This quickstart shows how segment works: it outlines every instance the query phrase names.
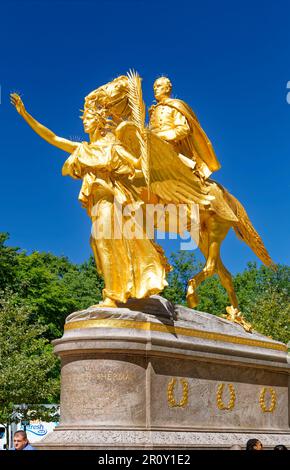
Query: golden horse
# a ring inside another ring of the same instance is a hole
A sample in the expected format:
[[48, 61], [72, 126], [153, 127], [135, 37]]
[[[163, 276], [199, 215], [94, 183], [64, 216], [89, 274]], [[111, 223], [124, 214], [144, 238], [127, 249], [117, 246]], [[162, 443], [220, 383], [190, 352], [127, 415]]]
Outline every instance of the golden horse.
[[[144, 198], [144, 202], [183, 204], [196, 203], [199, 207], [199, 230], [198, 245], [206, 260], [203, 269], [188, 281], [187, 302], [192, 309], [199, 303], [196, 290], [200, 283], [212, 275], [217, 274], [223, 286], [227, 291], [231, 305], [238, 315], [238, 300], [234, 289], [232, 277], [230, 273], [223, 264], [220, 251], [222, 243], [230, 229], [232, 227], [239, 238], [246, 243], [266, 266], [274, 266], [261, 238], [253, 226], [242, 204], [220, 184], [211, 179], [204, 181], [191, 169], [191, 161], [183, 156], [177, 154], [171, 145], [147, 130], [147, 138], [150, 143], [150, 195]], [[136, 151], [137, 144], [132, 145], [134, 131], [130, 123], [123, 123], [117, 127], [116, 133], [127, 149], [130, 145]], [[142, 182], [135, 178], [131, 184], [137, 188], [143, 186], [143, 195], [145, 184], [144, 177]], [[233, 310], [228, 310], [229, 315], [233, 314]]]

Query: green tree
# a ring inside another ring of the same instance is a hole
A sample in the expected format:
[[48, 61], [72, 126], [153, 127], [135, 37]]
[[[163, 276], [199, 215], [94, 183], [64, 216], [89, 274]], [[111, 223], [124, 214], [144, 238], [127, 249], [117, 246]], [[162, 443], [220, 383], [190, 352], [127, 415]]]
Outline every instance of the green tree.
[[169, 261], [172, 269], [168, 275], [167, 279], [169, 284], [164, 291], [163, 296], [175, 304], [186, 305], [186, 296], [187, 286], [188, 280], [192, 277], [201, 269], [201, 265], [196, 259], [195, 254], [191, 251], [180, 251], [171, 254]]
[[226, 290], [222, 286], [217, 275], [212, 276], [214, 277], [209, 278], [202, 283], [197, 290], [199, 301], [197, 308], [199, 310], [211, 313], [218, 316], [226, 312], [225, 308], [229, 305], [229, 301], [228, 296]]
[[249, 263], [247, 269], [235, 276], [234, 281], [241, 309], [247, 320], [251, 322], [256, 330], [263, 334], [270, 336], [274, 339], [287, 343], [290, 339], [290, 311], [289, 307], [290, 303], [290, 267], [283, 265], [277, 265], [276, 270], [273, 270], [264, 266], [257, 267], [257, 263]]
[[16, 248], [7, 247], [5, 243], [8, 238], [7, 234], [0, 234], [0, 289], [8, 288], [14, 292], [28, 304], [32, 313], [30, 320], [40, 322], [48, 327], [44, 334], [48, 339], [53, 339], [62, 335], [65, 318], [72, 312], [84, 309], [97, 302], [102, 298], [103, 280], [98, 274], [92, 257], [86, 262], [80, 265], [73, 264], [65, 257], [56, 256], [50, 253], [44, 253], [34, 252], [28, 255], [25, 251], [20, 251]]
[[259, 331], [260, 333], [287, 344], [290, 340], [290, 306], [289, 297], [274, 287], [270, 287], [257, 297], [256, 301], [253, 303], [251, 308], [247, 311], [245, 316], [252, 324], [255, 330]]
[[10, 247], [5, 245], [6, 242], [9, 238], [9, 234], [0, 232], [0, 290], [2, 290], [9, 286], [13, 286], [15, 282], [15, 279], [18, 267], [18, 253], [19, 249], [14, 247]]
[[[9, 423], [13, 420], [13, 413], [14, 405], [22, 403], [37, 405], [43, 403], [57, 403], [59, 399], [59, 361], [52, 352], [52, 348], [47, 339], [43, 337], [46, 327], [38, 323], [31, 323], [31, 313], [28, 306], [15, 294], [8, 292], [0, 292], [0, 422], [4, 424]], [[41, 412], [36, 416], [34, 411], [34, 417], [42, 417]]]

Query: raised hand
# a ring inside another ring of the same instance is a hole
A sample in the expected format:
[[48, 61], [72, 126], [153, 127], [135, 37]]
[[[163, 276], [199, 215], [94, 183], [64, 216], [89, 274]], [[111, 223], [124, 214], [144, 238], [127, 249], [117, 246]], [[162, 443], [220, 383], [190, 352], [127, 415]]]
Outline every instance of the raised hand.
[[23, 118], [32, 129], [42, 138], [52, 145], [57, 147], [66, 152], [71, 153], [79, 146], [79, 142], [74, 142], [63, 138], [58, 136], [52, 131], [43, 125], [35, 119], [27, 112], [20, 96], [16, 93], [11, 93], [10, 96], [11, 104], [15, 107], [17, 111]]
[[13, 104], [14, 105], [18, 113], [23, 116], [23, 115], [25, 112], [25, 108], [23, 102], [21, 98], [18, 94], [14, 93], [12, 93], [10, 94], [10, 98], [11, 104]]

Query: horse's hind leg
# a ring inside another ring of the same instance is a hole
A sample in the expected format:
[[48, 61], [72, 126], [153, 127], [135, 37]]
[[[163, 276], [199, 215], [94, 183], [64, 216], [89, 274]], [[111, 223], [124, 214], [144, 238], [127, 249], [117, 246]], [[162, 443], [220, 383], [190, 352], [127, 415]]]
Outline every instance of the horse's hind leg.
[[217, 269], [220, 280], [223, 286], [226, 290], [228, 294], [231, 303], [231, 307], [226, 307], [227, 315], [222, 315], [228, 320], [232, 321], [241, 325], [247, 332], [251, 332], [252, 328], [251, 324], [246, 321], [242, 315], [239, 309], [237, 297], [235, 292], [231, 274], [227, 271], [220, 258], [217, 265]]
[[217, 268], [217, 272], [221, 283], [226, 290], [228, 294], [229, 299], [232, 306], [238, 309], [238, 301], [234, 288], [232, 277], [230, 273], [225, 267], [221, 260], [221, 258], [218, 259]]
[[209, 244], [208, 254], [204, 268], [197, 274], [193, 278], [189, 280], [188, 284], [187, 297], [186, 295], [188, 306], [192, 308], [198, 304], [198, 297], [195, 292], [197, 288], [206, 278], [210, 277], [216, 273], [217, 269], [217, 263], [219, 255], [219, 244], [215, 242]]

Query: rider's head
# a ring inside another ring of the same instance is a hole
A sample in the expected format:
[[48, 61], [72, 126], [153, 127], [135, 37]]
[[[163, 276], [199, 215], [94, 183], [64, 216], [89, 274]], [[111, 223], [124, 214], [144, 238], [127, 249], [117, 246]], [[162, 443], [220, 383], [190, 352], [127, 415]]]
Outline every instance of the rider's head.
[[155, 81], [153, 86], [154, 90], [154, 94], [157, 101], [170, 97], [170, 96], [172, 89], [172, 84], [169, 78], [163, 76], [161, 77], [160, 77]]

